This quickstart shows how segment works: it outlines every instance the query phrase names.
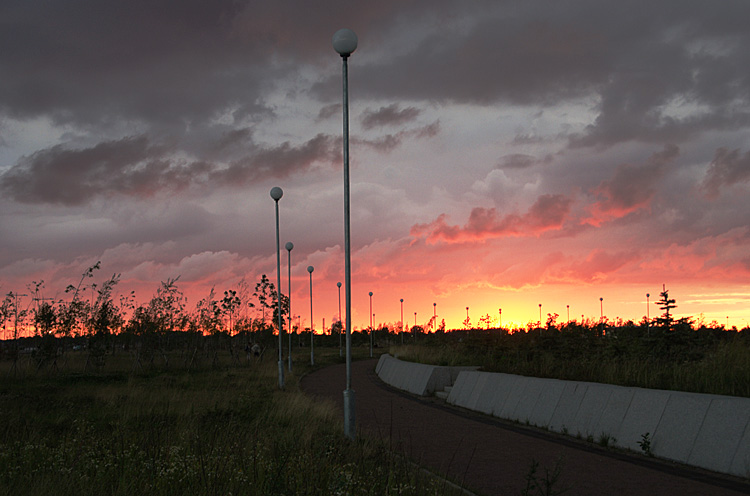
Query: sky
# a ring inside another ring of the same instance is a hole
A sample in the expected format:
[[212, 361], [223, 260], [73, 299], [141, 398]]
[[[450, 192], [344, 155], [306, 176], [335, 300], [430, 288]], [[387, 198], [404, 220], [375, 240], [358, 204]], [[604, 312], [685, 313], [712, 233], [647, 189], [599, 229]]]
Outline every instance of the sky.
[[344, 280], [342, 117], [342, 61], [331, 45], [332, 34], [344, 27], [354, 30], [360, 43], [349, 59], [352, 284], [353, 328], [369, 325], [370, 291], [375, 324], [400, 322], [402, 298], [405, 324], [425, 324], [434, 313], [450, 328], [460, 328], [468, 313], [473, 324], [486, 314], [497, 324], [522, 326], [546, 317], [639, 320], [662, 313], [654, 303], [664, 285], [678, 302], [674, 315], [745, 328], [750, 318], [750, 4], [745, 0], [581, 1], [381, 0], [377, 2], [190, 0], [56, 0], [46, 1], [2, 0], [0, 14], [0, 292], [28, 294], [33, 283], [43, 281], [43, 297], [65, 300], [65, 286], [77, 284], [88, 267], [102, 261], [90, 282], [100, 283], [119, 273], [118, 294], [134, 291], [140, 304], [149, 301], [163, 281], [176, 278], [191, 307], [209, 294], [256, 283], [264, 273], [276, 284], [275, 212], [269, 189], [278, 185], [285, 192], [279, 203], [283, 293], [288, 292], [286, 241], [292, 241], [292, 313], [310, 325], [310, 265], [313, 271], [313, 325], [329, 327], [339, 314], [337, 282]]

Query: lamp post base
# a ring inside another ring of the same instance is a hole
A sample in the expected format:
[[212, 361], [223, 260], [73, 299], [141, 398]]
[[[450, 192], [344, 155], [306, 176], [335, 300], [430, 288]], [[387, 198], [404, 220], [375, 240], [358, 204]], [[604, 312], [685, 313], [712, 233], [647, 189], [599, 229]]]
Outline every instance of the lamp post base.
[[344, 433], [347, 438], [354, 440], [356, 436], [355, 407], [355, 390], [348, 389], [343, 391], [344, 401]]

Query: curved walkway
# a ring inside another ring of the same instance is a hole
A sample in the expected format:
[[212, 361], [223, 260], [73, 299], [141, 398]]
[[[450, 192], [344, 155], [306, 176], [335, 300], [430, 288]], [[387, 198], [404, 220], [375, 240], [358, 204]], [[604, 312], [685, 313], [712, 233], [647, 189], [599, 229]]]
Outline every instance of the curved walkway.
[[[581, 496], [621, 495], [698, 496], [734, 496], [750, 493], [750, 482], [716, 475], [643, 457], [606, 450], [565, 437], [523, 427], [446, 405], [432, 398], [420, 398], [399, 391], [383, 383], [374, 372], [377, 360], [352, 362], [352, 386], [355, 391], [356, 422], [358, 431], [382, 438], [420, 464], [440, 475], [448, 474], [469, 489], [483, 495], [519, 495], [524, 487], [524, 480], [534, 460], [539, 463], [538, 478], [543, 479], [546, 471], [552, 472], [558, 462], [561, 467], [561, 477], [555, 488], [568, 487], [566, 494]], [[302, 378], [301, 387], [308, 394], [333, 400], [343, 413], [343, 391], [345, 387], [345, 364], [339, 364], [318, 370]]]

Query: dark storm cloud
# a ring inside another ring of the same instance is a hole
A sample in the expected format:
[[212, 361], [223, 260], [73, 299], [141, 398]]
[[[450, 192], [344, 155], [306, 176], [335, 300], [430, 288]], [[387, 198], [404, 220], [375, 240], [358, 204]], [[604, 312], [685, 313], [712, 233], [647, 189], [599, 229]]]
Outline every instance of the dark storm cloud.
[[369, 147], [379, 152], [384, 153], [390, 152], [400, 146], [405, 140], [416, 139], [427, 139], [435, 137], [440, 131], [440, 122], [436, 121], [431, 124], [416, 128], [404, 130], [394, 134], [387, 134], [374, 139], [367, 139], [357, 138], [352, 141], [356, 144]]
[[706, 176], [701, 186], [704, 191], [709, 198], [715, 198], [719, 195], [720, 189], [724, 186], [731, 186], [734, 184], [744, 182], [750, 182], [750, 152], [741, 153], [739, 149], [730, 151], [720, 147], [716, 152], [707, 172]]
[[[750, 2], [734, 1], [710, 4], [694, 1], [604, 3], [596, 1], [574, 3], [510, 2], [491, 8], [466, 31], [460, 24], [431, 26], [417, 44], [379, 63], [351, 69], [358, 88], [371, 96], [392, 98], [396, 95], [410, 99], [483, 104], [506, 102], [524, 105], [550, 105], [582, 97], [598, 97], [598, 117], [583, 133], [571, 137], [570, 146], [606, 146], [629, 140], [679, 143], [706, 129], [740, 129], [750, 126], [750, 51], [746, 50], [750, 39], [745, 20], [750, 18]], [[468, 2], [467, 9], [477, 6]]]
[[[96, 197], [115, 194], [138, 197], [149, 197], [158, 192], [175, 192], [191, 186], [220, 183], [225, 186], [241, 186], [259, 177], [284, 177], [295, 171], [307, 168], [317, 162], [329, 163], [339, 159], [339, 140], [325, 135], [319, 135], [297, 146], [288, 142], [273, 146], [254, 146], [250, 154], [226, 166], [199, 160], [191, 161], [174, 158], [172, 146], [152, 142], [145, 136], [130, 137], [119, 140], [103, 142], [86, 149], [68, 149], [60, 145], [37, 152], [28, 157], [23, 157], [12, 167], [0, 176], [0, 191], [19, 202], [26, 203], [46, 203], [68, 205], [84, 205]], [[238, 131], [225, 139], [230, 141], [249, 138], [247, 132]]]
[[362, 125], [365, 130], [383, 126], [400, 125], [414, 121], [420, 115], [421, 111], [414, 107], [401, 108], [399, 104], [394, 103], [388, 106], [380, 108], [376, 110], [366, 109], [363, 114], [362, 119]]
[[667, 166], [675, 161], [679, 155], [679, 148], [674, 145], [667, 145], [662, 151], [654, 154], [643, 164], [638, 165], [630, 164], [622, 164], [616, 167], [613, 178], [603, 182], [595, 189], [595, 193], [601, 198], [595, 209], [600, 213], [607, 213], [621, 216], [642, 207], [646, 206], [656, 192], [655, 186], [665, 174]]

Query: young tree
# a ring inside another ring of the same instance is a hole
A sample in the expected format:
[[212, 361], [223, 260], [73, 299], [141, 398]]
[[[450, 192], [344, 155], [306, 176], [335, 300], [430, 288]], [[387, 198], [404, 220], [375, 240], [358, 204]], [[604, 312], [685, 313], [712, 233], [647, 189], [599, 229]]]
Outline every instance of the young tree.
[[224, 291], [224, 297], [221, 302], [221, 307], [224, 314], [228, 316], [229, 323], [228, 328], [229, 335], [231, 336], [233, 331], [232, 322], [233, 324], [233, 318], [241, 304], [241, 300], [237, 295], [237, 291], [229, 289], [231, 290]]
[[677, 307], [675, 299], [669, 298], [668, 290], [666, 290], [664, 283], [663, 290], [660, 294], [661, 299], [655, 302], [664, 313], [662, 316], [657, 318], [657, 324], [664, 326], [668, 330], [671, 328], [672, 322], [671, 310]]
[[265, 274], [262, 274], [261, 280], [256, 285], [253, 295], [258, 300], [262, 315], [262, 320], [265, 325], [265, 309], [272, 309], [272, 304], [275, 300], [273, 297], [274, 291], [274, 287]]

